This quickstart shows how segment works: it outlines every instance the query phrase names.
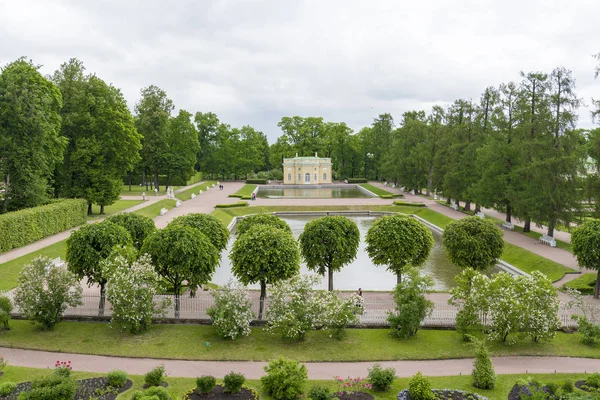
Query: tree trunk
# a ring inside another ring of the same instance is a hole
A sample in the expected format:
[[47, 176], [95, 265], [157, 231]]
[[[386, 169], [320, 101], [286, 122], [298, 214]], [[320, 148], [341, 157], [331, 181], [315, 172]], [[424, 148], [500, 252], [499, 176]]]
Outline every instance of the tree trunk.
[[132, 174], [133, 173], [129, 172], [129, 191], [133, 190], [132, 189]]
[[428, 174], [427, 187], [426, 196], [431, 196], [432, 187], [433, 171], [433, 167], [430, 167], [429, 170]]
[[264, 309], [264, 303], [266, 295], [266, 282], [261, 280], [260, 283], [261, 289], [260, 296], [259, 309], [258, 320], [262, 320], [263, 313]]
[[100, 215], [104, 215], [105, 214], [104, 209], [105, 206], [104, 205], [100, 205]]
[[143, 184], [144, 182], [146, 189], [146, 193], [148, 190], [148, 183], [145, 169], [142, 174]]
[[554, 235], [555, 225], [556, 223], [554, 219], [553, 219], [549, 221], [548, 228], [548, 236], [553, 237]]
[[451, 204], [451, 198], [449, 197], [447, 198], [446, 199], [446, 204], [449, 205]]
[[87, 213], [88, 215], [92, 215], [92, 203], [88, 203], [88, 209]]
[[512, 215], [512, 209], [510, 203], [507, 203], [506, 208], [506, 222], [511, 223]]
[[154, 183], [155, 189], [156, 189], [158, 193], [160, 190], [158, 178], [158, 169], [155, 169], [154, 172]]
[[165, 189], [166, 191], [169, 187], [169, 183], [170, 177], [168, 174], [166, 178], [166, 184]]
[[481, 208], [479, 204], [477, 202], [475, 205], [475, 213], [479, 213], [481, 212]]
[[329, 291], [333, 291], [333, 271], [330, 267], [328, 270], [328, 289]]
[[471, 209], [470, 205], [471, 205], [470, 199], [469, 201], [468, 199], [465, 203], [464, 211], [470, 211]]
[[597, 299], [599, 298], [600, 294], [600, 271], [599, 269], [597, 276], [594, 292], [594, 298]]
[[524, 223], [523, 232], [526, 233], [531, 231], [531, 219], [530, 217], [526, 217]]
[[175, 286], [174, 284], [175, 298], [175, 318], [179, 318], [180, 316], [180, 293], [179, 295], [180, 290], [180, 286], [181, 285], [177, 284]]
[[99, 307], [99, 311], [98, 315], [100, 316], [104, 316], [105, 304], [105, 283], [100, 283], [100, 296]]

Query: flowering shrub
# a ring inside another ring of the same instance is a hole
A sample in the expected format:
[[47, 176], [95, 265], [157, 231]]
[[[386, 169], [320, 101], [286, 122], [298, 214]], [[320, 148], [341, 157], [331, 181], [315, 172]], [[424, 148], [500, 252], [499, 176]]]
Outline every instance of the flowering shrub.
[[54, 369], [53, 373], [54, 375], [67, 378], [70, 377], [72, 368], [70, 359], [69, 361], [63, 361], [57, 360], [54, 366]]
[[319, 315], [318, 321], [322, 328], [327, 329], [332, 331], [332, 336], [339, 340], [344, 339], [346, 332], [346, 327], [348, 324], [357, 323], [360, 315], [364, 314], [364, 300], [362, 296], [354, 294], [346, 298], [340, 298], [336, 293], [328, 291], [323, 291], [316, 294], [317, 303], [323, 308]]
[[211, 291], [215, 304], [207, 310], [208, 315], [212, 318], [213, 325], [215, 326], [219, 335], [224, 338], [236, 339], [250, 334], [250, 323], [254, 318], [254, 314], [251, 309], [252, 303], [245, 288], [239, 283], [229, 282], [227, 285]]
[[18, 286], [15, 291], [14, 301], [23, 314], [32, 321], [41, 323], [46, 330], [50, 330], [61, 320], [65, 310], [69, 306], [74, 307], [82, 305], [82, 288], [77, 277], [69, 271], [57, 266], [47, 257], [39, 257], [22, 269], [18, 279]]
[[357, 395], [360, 391], [368, 390], [372, 388], [372, 384], [368, 382], [365, 378], [355, 377], [357, 378], [349, 378], [344, 379], [339, 376], [334, 377], [334, 378], [338, 384], [338, 390], [337, 395], [341, 396], [345, 393], [349, 395]]
[[153, 315], [163, 315], [170, 304], [170, 300], [165, 299], [156, 303], [153, 298], [160, 288], [160, 278], [153, 267], [149, 255], [144, 255], [138, 260], [129, 265], [128, 259], [118, 254], [102, 263], [102, 267], [107, 280], [107, 297], [113, 308], [111, 323], [120, 325], [123, 329], [135, 334], [147, 331], [150, 327]]

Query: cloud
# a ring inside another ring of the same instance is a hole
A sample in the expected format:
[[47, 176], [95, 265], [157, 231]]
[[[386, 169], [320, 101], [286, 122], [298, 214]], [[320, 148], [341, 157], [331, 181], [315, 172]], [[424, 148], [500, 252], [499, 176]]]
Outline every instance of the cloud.
[[[590, 54], [600, 52], [596, 41], [600, 28], [592, 16], [597, 15], [600, 6], [592, 1], [573, 1], [566, 7], [563, 3], [538, 0], [526, 2], [511, 0], [502, 2], [460, 1], [401, 2], [392, 0], [369, 2], [356, 0], [300, 1], [255, 0], [181, 1], [170, 4], [157, 0], [139, 1], [59, 1], [26, 0], [5, 2], [0, 18], [1, 63], [6, 63], [24, 54], [43, 66], [43, 72], [49, 74], [70, 58], [76, 57], [83, 61], [89, 71], [122, 89], [132, 110], [141, 88], [153, 84], [165, 89], [177, 107], [191, 111], [216, 112], [221, 120], [233, 126], [251, 125], [267, 134], [272, 143], [280, 133], [276, 123], [285, 115], [316, 115], [332, 121], [343, 121], [356, 130], [371, 123], [378, 113], [389, 112], [399, 121], [403, 112], [413, 109], [430, 109], [433, 104], [447, 104], [458, 98], [478, 100], [485, 87], [519, 79], [519, 71], [550, 71], [559, 65], [572, 69], [578, 84], [578, 94], [588, 102], [592, 96], [600, 97], [600, 82], [593, 79], [594, 61]], [[593, 127], [588, 109], [581, 108], [580, 127]]]

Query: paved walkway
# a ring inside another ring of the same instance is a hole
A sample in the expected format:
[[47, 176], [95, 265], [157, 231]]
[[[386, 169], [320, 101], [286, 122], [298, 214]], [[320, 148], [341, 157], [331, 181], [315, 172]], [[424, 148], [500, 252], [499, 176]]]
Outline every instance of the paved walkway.
[[[257, 379], [264, 375], [265, 362], [223, 361], [193, 361], [158, 359], [113, 357], [37, 351], [6, 348], [0, 348], [0, 352], [11, 366], [39, 368], [52, 368], [57, 360], [64, 361], [70, 360], [75, 371], [105, 373], [115, 369], [124, 370], [130, 374], [142, 375], [159, 364], [164, 364], [167, 375], [173, 377], [195, 377], [205, 375], [222, 377], [231, 371], [243, 373], [248, 379]], [[596, 372], [600, 367], [600, 362], [596, 359], [556, 357], [497, 357], [492, 359], [496, 374], [540, 373], [583, 373], [592, 371]], [[397, 377], [409, 377], [420, 371], [425, 375], [430, 376], [466, 375], [471, 373], [473, 359], [454, 359], [452, 360], [396, 361], [381, 362], [382, 366], [395, 368]], [[306, 363], [309, 379], [331, 379], [335, 376], [365, 377], [374, 362], [332, 362], [330, 363]]]

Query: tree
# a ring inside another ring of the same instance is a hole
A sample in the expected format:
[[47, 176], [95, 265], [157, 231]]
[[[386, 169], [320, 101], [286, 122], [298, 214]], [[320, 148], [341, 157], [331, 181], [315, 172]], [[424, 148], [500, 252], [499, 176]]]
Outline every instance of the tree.
[[62, 95], [55, 85], [43, 77], [38, 71], [38, 67], [23, 57], [3, 67], [0, 78], [0, 173], [3, 177], [5, 190], [2, 207], [2, 212], [37, 206], [46, 202], [50, 193], [49, 183], [56, 165], [63, 159], [63, 154], [67, 141], [60, 134], [61, 119], [59, 113], [62, 103]]
[[180, 110], [178, 115], [170, 119], [167, 141], [165, 168], [167, 175], [167, 179], [166, 186], [169, 187], [169, 178], [176, 177], [186, 183], [194, 173], [194, 167], [197, 161], [197, 154], [199, 150], [198, 133], [194, 125], [191, 121], [192, 114], [184, 110]]
[[326, 216], [308, 222], [305, 226], [304, 231], [299, 237], [301, 253], [309, 269], [314, 271], [321, 275], [328, 273], [328, 287], [329, 291], [333, 291], [333, 273], [341, 270], [343, 266], [351, 262], [355, 259], [360, 241], [360, 233], [356, 224], [347, 218], [342, 216]]
[[196, 229], [203, 233], [211, 242], [218, 252], [220, 257], [221, 253], [227, 246], [230, 236], [229, 230], [215, 217], [209, 214], [193, 213], [175, 218], [168, 225], [179, 225], [188, 226]]
[[156, 229], [156, 227], [153, 220], [145, 216], [133, 213], [128, 213], [124, 212], [109, 217], [106, 220], [114, 224], [119, 225], [126, 229], [129, 233], [132, 239], [133, 246], [138, 250], [141, 248], [146, 237], [153, 233]]
[[216, 114], [211, 112], [205, 113], [197, 112], [194, 118], [198, 134], [199, 150], [197, 154], [197, 170], [213, 175], [217, 171], [214, 160], [214, 154], [217, 150], [216, 145], [216, 140], [217, 132], [221, 124]]
[[425, 298], [425, 293], [433, 284], [432, 279], [428, 276], [421, 277], [415, 268], [409, 268], [406, 272], [408, 278], [398, 284], [394, 290], [394, 299], [396, 304], [394, 312], [388, 311], [388, 320], [393, 335], [402, 339], [406, 339], [415, 336], [424, 318], [432, 312], [433, 308], [433, 302]]
[[410, 265], [417, 267], [423, 264], [428, 258], [434, 243], [433, 235], [427, 227], [415, 218], [404, 215], [397, 214], [395, 215], [382, 217], [376, 220], [368, 232], [366, 238], [367, 245], [366, 250], [375, 265], [387, 265], [388, 270], [397, 274], [397, 282], [401, 283], [401, 276], [406, 266]]
[[109, 257], [115, 246], [128, 246], [132, 245], [132, 238], [126, 229], [121, 226], [108, 221], [86, 225], [75, 231], [71, 235], [67, 240], [66, 259], [68, 263], [68, 269], [81, 279], [87, 277], [87, 285], [98, 284], [100, 288], [99, 315], [103, 315], [104, 311], [105, 295], [105, 289], [107, 278], [104, 274], [101, 266], [101, 262]]
[[21, 313], [34, 322], [38, 322], [42, 324], [45, 330], [51, 330], [61, 319], [67, 307], [75, 307], [83, 304], [82, 299], [82, 289], [76, 276], [70, 272], [54, 264], [49, 258], [40, 257], [33, 260], [31, 264], [25, 266], [20, 273], [18, 280], [18, 286], [15, 290], [14, 300]]
[[496, 376], [492, 362], [489, 356], [489, 352], [483, 340], [477, 339], [473, 342], [474, 345], [476, 358], [473, 363], [472, 380], [473, 386], [480, 389], [485, 389], [489, 390], [494, 388], [496, 381]]
[[158, 179], [159, 171], [164, 171], [166, 167], [169, 147], [170, 121], [171, 112], [174, 108], [172, 100], [168, 98], [166, 92], [155, 86], [152, 85], [141, 90], [141, 98], [135, 107], [136, 116], [135, 125], [138, 131], [142, 136], [142, 147], [141, 151], [142, 163], [145, 169], [152, 172], [154, 177], [154, 185], [156, 189], [160, 189]]
[[600, 246], [600, 220], [591, 220], [584, 223], [574, 230], [571, 236], [571, 242], [573, 246], [573, 254], [576, 255], [579, 266], [583, 268], [592, 269], [599, 271], [594, 290], [594, 298], [598, 300], [600, 293], [600, 254], [597, 250]]
[[189, 287], [196, 287], [210, 280], [218, 264], [218, 251], [204, 234], [196, 229], [186, 226], [175, 224], [159, 230], [147, 237], [142, 247], [141, 254], [149, 254], [153, 264], [158, 274], [170, 283], [175, 296], [175, 316], [179, 318], [180, 304], [180, 293], [183, 282], [187, 280]]
[[238, 221], [236, 225], [236, 235], [239, 236], [249, 231], [253, 230], [256, 226], [261, 225], [266, 225], [270, 227], [282, 230], [290, 234], [292, 233], [291, 229], [287, 223], [277, 216], [273, 214], [263, 213], [257, 214], [249, 215]]
[[258, 318], [262, 319], [267, 284], [272, 284], [282, 280], [290, 278], [299, 273], [299, 264], [300, 260], [298, 244], [290, 232], [276, 227], [262, 224], [255, 224], [247, 232], [238, 235], [230, 254], [233, 274], [244, 284], [260, 283], [261, 288], [259, 313]]
[[471, 216], [453, 222], [448, 225], [444, 231], [443, 236], [443, 243], [449, 260], [461, 268], [472, 268], [479, 271], [483, 271], [496, 264], [503, 251], [504, 245], [503, 233], [494, 223], [489, 220], [475, 216]]

